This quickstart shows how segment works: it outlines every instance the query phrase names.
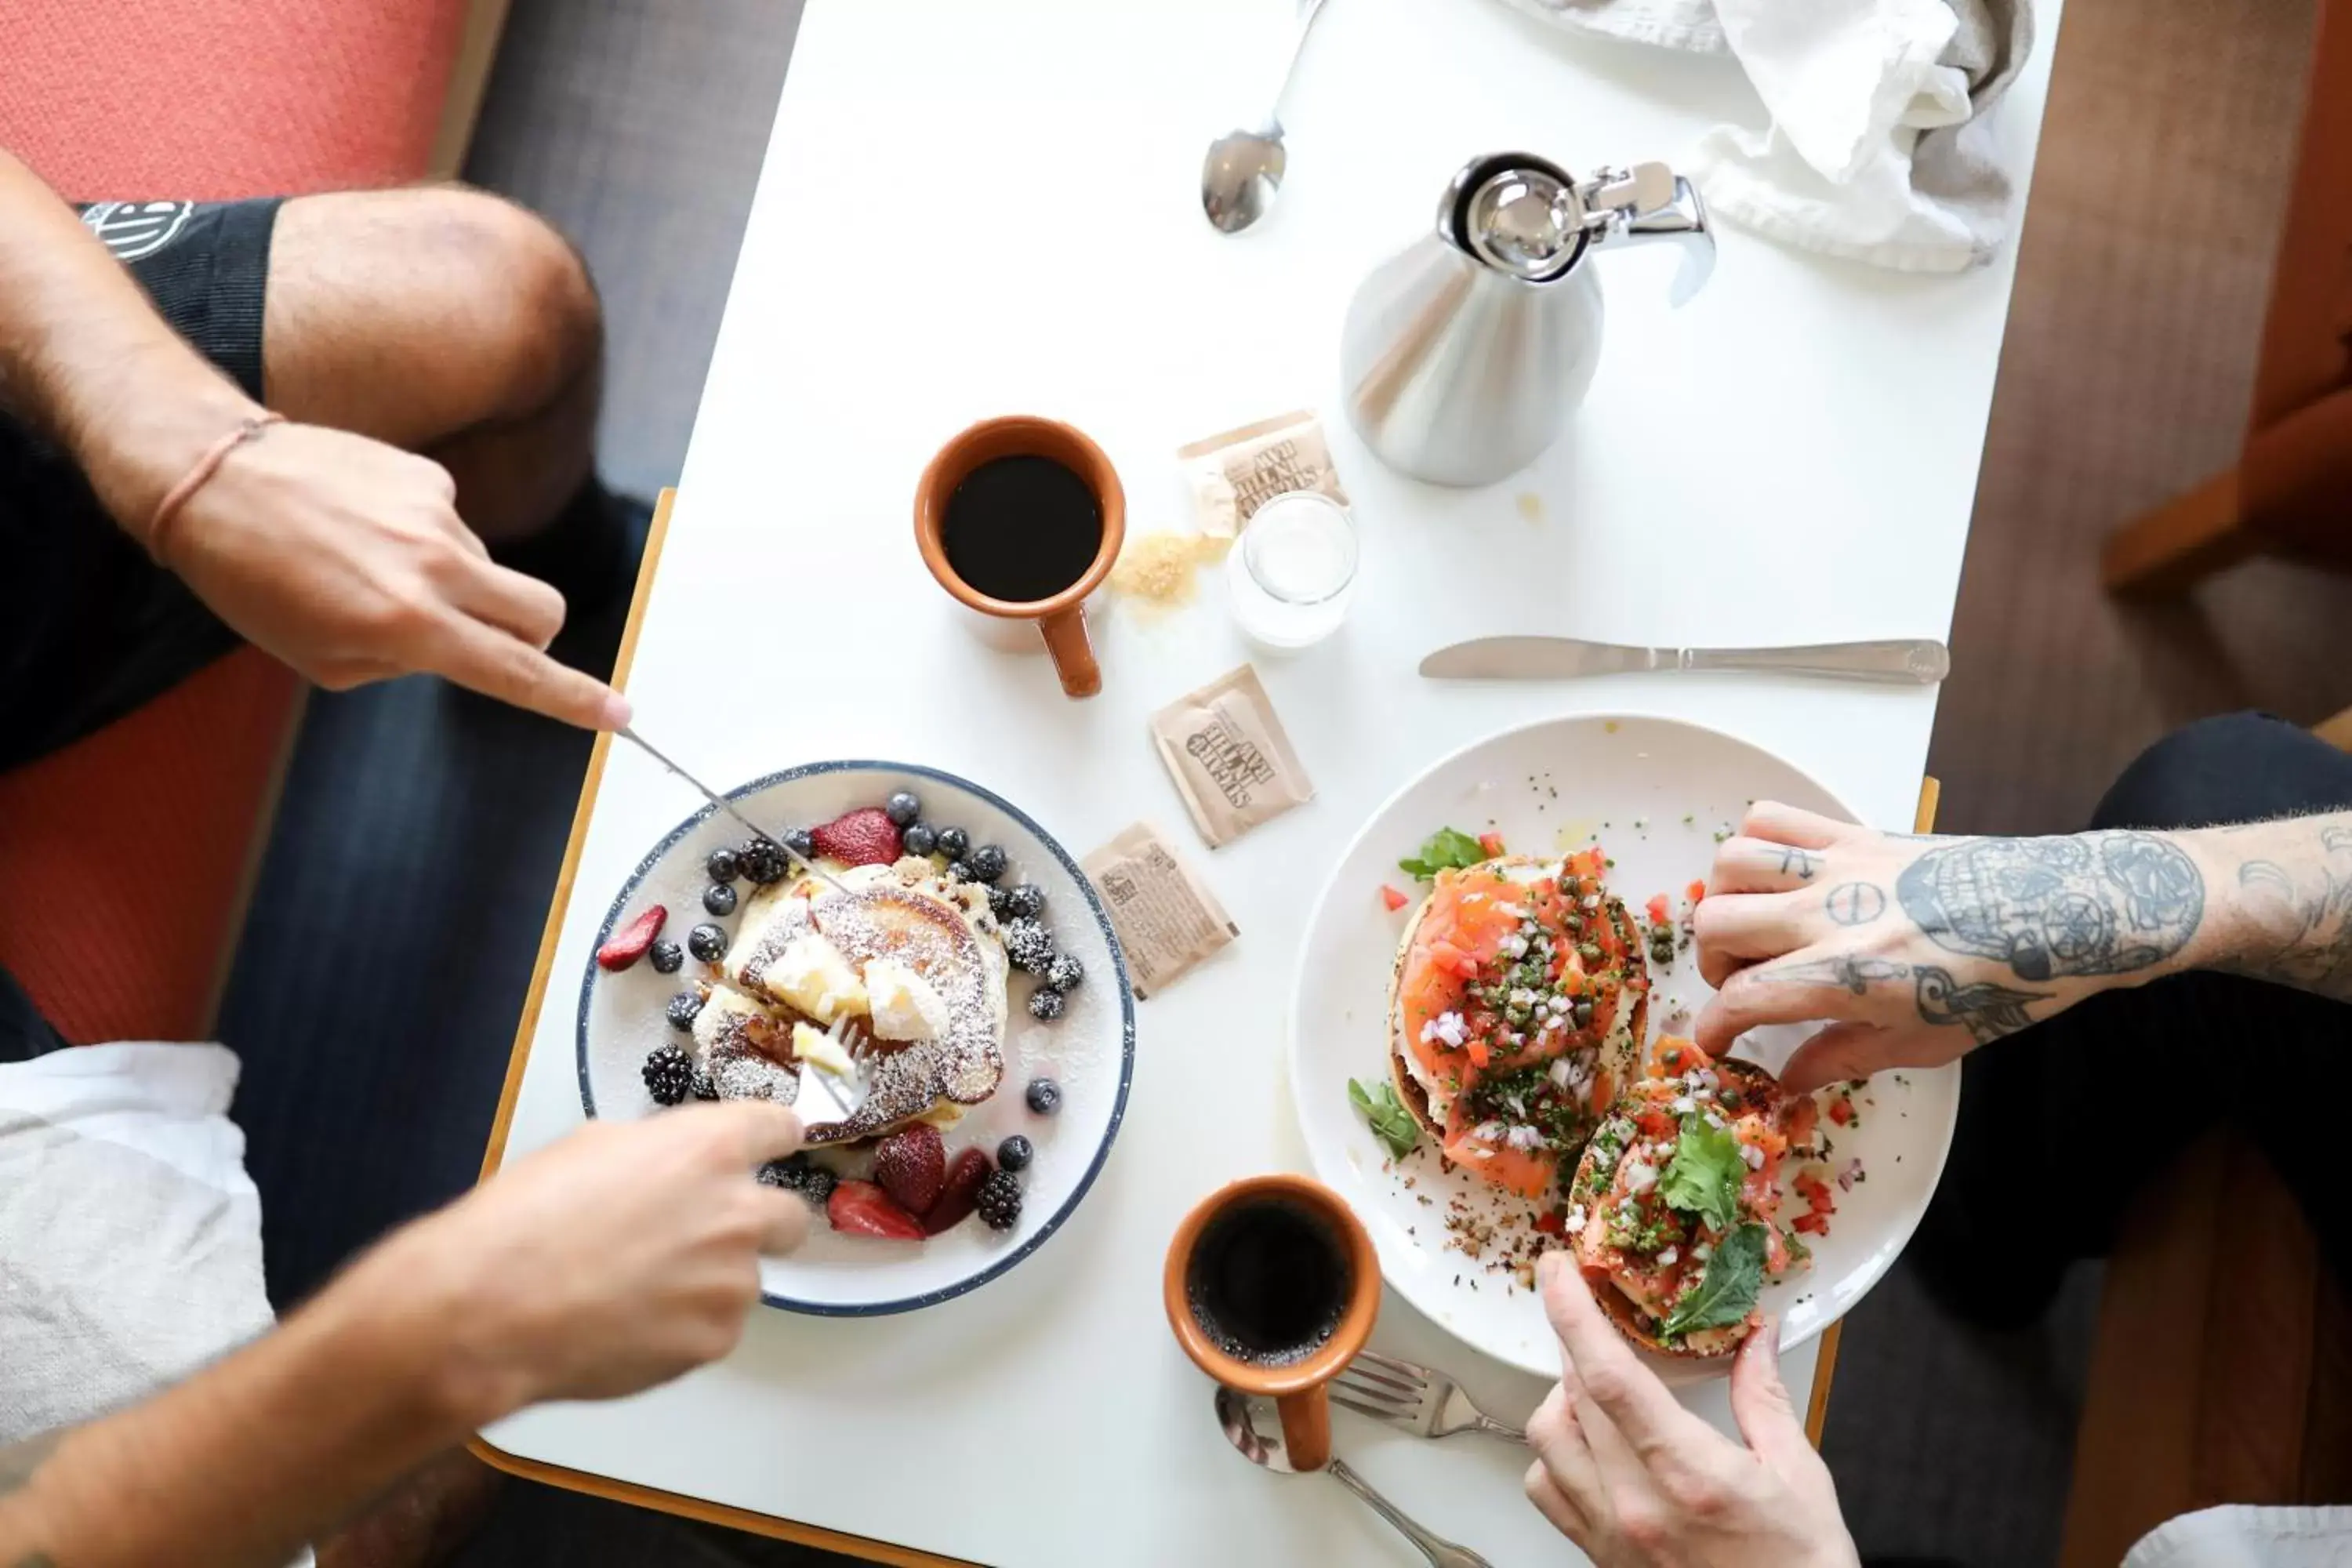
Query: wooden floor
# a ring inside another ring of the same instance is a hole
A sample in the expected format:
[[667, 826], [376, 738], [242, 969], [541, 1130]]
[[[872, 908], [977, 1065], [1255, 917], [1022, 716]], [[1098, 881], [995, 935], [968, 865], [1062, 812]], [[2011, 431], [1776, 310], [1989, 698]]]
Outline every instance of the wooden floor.
[[2236, 570], [2173, 606], [2118, 607], [2098, 592], [2093, 568], [2105, 531], [2228, 465], [2242, 430], [2308, 48], [2310, 0], [2068, 0], [1953, 637], [1956, 672], [1943, 697], [1930, 764], [1946, 786], [1940, 827], [1966, 831], [2041, 830], [2077, 826], [2116, 771], [2146, 743], [2189, 717], [2252, 705], [2311, 724], [2352, 703], [2352, 581], [2261, 562]]

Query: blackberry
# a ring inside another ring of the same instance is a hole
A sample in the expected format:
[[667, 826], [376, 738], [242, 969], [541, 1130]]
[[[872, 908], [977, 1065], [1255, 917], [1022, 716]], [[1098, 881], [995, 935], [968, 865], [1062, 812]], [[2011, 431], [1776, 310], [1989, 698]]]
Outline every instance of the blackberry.
[[991, 912], [1001, 921], [1013, 918], [1014, 911], [1012, 907], [1009, 889], [992, 886], [986, 891]]
[[904, 829], [916, 822], [919, 813], [919, 800], [914, 794], [904, 790], [891, 794], [884, 806], [885, 814], [893, 825]]
[[1002, 847], [992, 845], [982, 845], [970, 850], [964, 858], [972, 870], [977, 880], [992, 883], [1003, 875], [1008, 866], [1007, 856]]
[[677, 973], [685, 962], [685, 952], [680, 944], [673, 941], [662, 940], [653, 943], [648, 952], [648, 960], [656, 972], [666, 974]]
[[1018, 1172], [1027, 1167], [1034, 1158], [1034, 1147], [1030, 1140], [1020, 1134], [1013, 1134], [1004, 1139], [1000, 1145], [996, 1156], [999, 1167], [1004, 1171]]
[[688, 931], [687, 947], [692, 956], [705, 963], [718, 963], [724, 955], [729, 942], [725, 931], [716, 925], [706, 922], [697, 924]]
[[1041, 984], [1028, 998], [1028, 1010], [1033, 1016], [1042, 1021], [1052, 1021], [1059, 1018], [1065, 1011], [1066, 1000], [1062, 993]]
[[782, 880], [788, 873], [789, 864], [781, 847], [772, 841], [763, 838], [756, 838], [746, 844], [738, 853], [738, 864], [741, 874], [755, 884], [764, 886]]
[[688, 1094], [695, 1068], [691, 1058], [684, 1049], [673, 1045], [666, 1045], [654, 1049], [645, 1060], [642, 1074], [646, 1089], [655, 1101], [661, 1106], [674, 1106], [684, 1100]]
[[1060, 953], [1051, 962], [1044, 976], [1046, 984], [1056, 993], [1066, 993], [1075, 989], [1083, 983], [1084, 972], [1081, 962], [1070, 953]]
[[958, 885], [982, 882], [982, 879], [969, 859], [959, 858], [950, 861], [947, 868], [950, 880]]
[[787, 831], [783, 837], [784, 845], [805, 861], [813, 858], [815, 853], [815, 845], [812, 831], [806, 827], [796, 827]]
[[908, 855], [929, 856], [937, 847], [937, 835], [934, 829], [924, 824], [918, 822], [904, 828], [901, 835], [902, 850]]
[[698, 1063], [693, 1067], [689, 1088], [693, 1098], [698, 1100], [714, 1101], [720, 1098], [719, 1090], [711, 1076], [701, 1064]]
[[762, 1184], [798, 1193], [813, 1205], [822, 1208], [829, 1198], [838, 1180], [831, 1170], [814, 1162], [804, 1152], [797, 1152], [782, 1160], [771, 1162], [760, 1167], [756, 1176]]
[[1002, 935], [1010, 960], [1017, 967], [1031, 973], [1042, 973], [1049, 967], [1055, 954], [1051, 933], [1039, 922], [1032, 919], [1017, 918], [1003, 924]]
[[1045, 904], [1045, 896], [1043, 889], [1033, 884], [1024, 883], [1010, 889], [1005, 894], [1010, 915], [1034, 919], [1042, 913]]
[[727, 881], [713, 881], [702, 893], [702, 903], [707, 911], [715, 916], [725, 917], [732, 914], [737, 908], [738, 895], [733, 884]]
[[676, 994], [667, 1005], [666, 1016], [670, 1027], [683, 1032], [689, 1032], [704, 1005], [704, 998], [696, 992], [688, 991]]
[[706, 871], [714, 883], [731, 883], [742, 875], [741, 858], [734, 847], [722, 846], [711, 851], [706, 860]]
[[1003, 1232], [1013, 1228], [1019, 1221], [1022, 1205], [1022, 1191], [1016, 1179], [1008, 1172], [1000, 1170], [991, 1173], [982, 1183], [976, 1200], [976, 1211], [990, 1228]]
[[950, 859], [961, 858], [971, 846], [968, 831], [959, 827], [948, 827], [937, 830], [937, 847], [940, 852], [949, 856]]
[[1026, 1090], [1025, 1098], [1028, 1108], [1036, 1114], [1050, 1115], [1058, 1110], [1062, 1098], [1062, 1090], [1053, 1079], [1040, 1077], [1032, 1080]]

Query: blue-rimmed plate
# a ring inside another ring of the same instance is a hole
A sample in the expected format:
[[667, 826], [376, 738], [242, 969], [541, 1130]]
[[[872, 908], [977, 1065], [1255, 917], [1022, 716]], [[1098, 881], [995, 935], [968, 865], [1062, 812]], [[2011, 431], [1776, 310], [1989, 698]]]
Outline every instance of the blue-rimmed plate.
[[[1014, 974], [1002, 1088], [944, 1134], [950, 1154], [971, 1144], [991, 1151], [1014, 1131], [1031, 1138], [1036, 1156], [1024, 1173], [1023, 1216], [1011, 1232], [992, 1232], [975, 1218], [919, 1244], [839, 1235], [820, 1222], [798, 1252], [762, 1263], [763, 1299], [780, 1309], [823, 1315], [879, 1315], [934, 1305], [988, 1282], [1037, 1249], [1075, 1210], [1103, 1165], [1122, 1118], [1134, 1061], [1134, 1004], [1116, 938], [1092, 887], [1069, 854], [1030, 816], [977, 784], [920, 765], [846, 760], [807, 764], [766, 776], [728, 793], [751, 819], [779, 831], [822, 822], [908, 789], [921, 798], [925, 822], [966, 829], [974, 843], [1001, 845], [1010, 862], [1004, 883], [1033, 882], [1046, 892], [1045, 920], [1062, 950], [1078, 957], [1087, 976], [1055, 1023], [1035, 1021], [1024, 1005], [1031, 982]], [[664, 1005], [702, 968], [691, 960], [678, 975], [659, 975], [647, 962], [612, 974], [590, 961], [582, 985], [576, 1044], [582, 1096], [588, 1115], [626, 1119], [661, 1113], [644, 1087], [641, 1066], [653, 1047], [684, 1039], [665, 1025]], [[597, 942], [654, 902], [670, 910], [664, 936], [681, 942], [704, 913], [705, 862], [711, 849], [743, 840], [738, 825], [707, 805], [667, 834], [640, 862], [614, 899], [598, 931]], [[1036, 1076], [1053, 1078], [1064, 1091], [1059, 1111], [1046, 1118], [1027, 1110], [1024, 1088]], [[716, 921], [733, 935], [737, 917]]]

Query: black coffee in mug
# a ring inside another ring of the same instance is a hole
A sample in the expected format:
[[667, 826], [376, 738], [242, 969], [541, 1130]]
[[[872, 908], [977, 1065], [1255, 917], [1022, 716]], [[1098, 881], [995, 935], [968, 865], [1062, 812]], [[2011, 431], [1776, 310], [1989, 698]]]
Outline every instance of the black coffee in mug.
[[1295, 1202], [1276, 1198], [1239, 1202], [1210, 1221], [1196, 1244], [1186, 1274], [1187, 1300], [1196, 1322], [1220, 1351], [1241, 1361], [1278, 1367], [1307, 1359], [1328, 1341], [1344, 1316], [1355, 1284], [1340, 1239], [1316, 1212]]
[[1076, 584], [1094, 563], [1102, 547], [1104, 525], [1101, 503], [1085, 479], [1064, 465], [1045, 457], [1020, 455], [997, 458], [978, 465], [955, 486], [945, 505], [940, 539], [950, 569], [969, 586], [992, 598], [1013, 604], [1047, 600]]

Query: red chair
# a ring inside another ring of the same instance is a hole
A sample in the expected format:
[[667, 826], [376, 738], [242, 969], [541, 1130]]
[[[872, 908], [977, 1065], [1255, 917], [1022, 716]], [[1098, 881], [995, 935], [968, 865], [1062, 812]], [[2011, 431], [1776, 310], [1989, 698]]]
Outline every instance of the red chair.
[[[0, 142], [70, 199], [153, 197], [216, 198], [400, 184], [454, 169], [470, 129], [506, 4], [493, 0], [9, 0], [0, 64]], [[201, 1038], [209, 1032], [299, 700], [292, 672], [248, 648], [232, 656], [125, 720], [61, 752], [0, 777], [0, 961], [71, 1041]]]

